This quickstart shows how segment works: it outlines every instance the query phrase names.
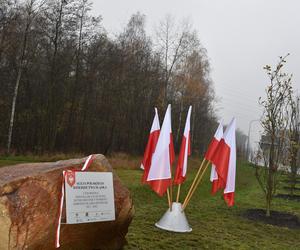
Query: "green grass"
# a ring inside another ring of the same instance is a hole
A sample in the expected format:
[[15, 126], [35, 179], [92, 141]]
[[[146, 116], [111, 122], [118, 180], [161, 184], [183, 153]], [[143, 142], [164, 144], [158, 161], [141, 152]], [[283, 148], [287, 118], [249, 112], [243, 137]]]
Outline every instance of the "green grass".
[[[125, 250], [132, 249], [281, 249], [300, 249], [300, 230], [294, 230], [270, 225], [245, 219], [241, 216], [247, 209], [256, 208], [264, 208], [265, 204], [264, 197], [260, 189], [254, 176], [254, 169], [247, 164], [238, 164], [237, 169], [235, 206], [231, 208], [227, 208], [219, 193], [215, 196], [210, 196], [209, 170], [205, 175], [202, 182], [197, 190], [185, 212], [188, 220], [193, 230], [191, 233], [174, 233], [158, 229], [154, 225], [161, 217], [167, 209], [167, 201], [166, 197], [160, 198], [147, 186], [141, 185], [140, 178], [141, 180], [142, 171], [138, 169], [131, 169], [138, 166], [133, 162], [126, 170], [126, 166], [115, 169], [122, 181], [130, 190], [133, 198], [135, 209], [135, 215], [128, 232], [127, 237], [128, 244], [124, 248]], [[272, 210], [288, 212], [292, 213], [300, 217], [300, 203], [295, 201], [291, 201], [275, 198], [273, 202]], [[0, 166], [26, 162], [52, 160], [48, 158], [40, 158], [35, 156], [0, 157]], [[189, 161], [191, 166], [188, 173], [188, 178], [182, 187], [181, 198], [181, 202], [184, 197], [196, 173], [196, 167], [200, 162], [194, 158]], [[125, 161], [117, 161], [117, 163], [122, 165]], [[281, 193], [288, 191], [280, 190]], [[176, 195], [175, 189], [174, 196]]]
[[[127, 237], [128, 244], [124, 249], [300, 249], [300, 230], [294, 230], [282, 227], [274, 226], [248, 220], [240, 215], [249, 208], [264, 208], [265, 200], [254, 176], [254, 169], [246, 164], [239, 164], [237, 170], [237, 176], [235, 206], [231, 208], [227, 208], [219, 193], [215, 196], [210, 195], [209, 171], [208, 171], [186, 210], [186, 215], [190, 224], [193, 229], [192, 233], [174, 233], [158, 229], [154, 225], [161, 217], [167, 209], [167, 201], [166, 197], [160, 198], [150, 190], [148, 186], [144, 186], [140, 184], [140, 180], [142, 172], [139, 170], [134, 170], [116, 169], [117, 173], [124, 183], [131, 191], [136, 211], [135, 216], [129, 229]], [[279, 199], [274, 199], [272, 210], [285, 211], [295, 214], [300, 217], [300, 203], [296, 202]], [[183, 184], [181, 198], [185, 196], [195, 174], [197, 170], [193, 169], [188, 174], [188, 180]]]

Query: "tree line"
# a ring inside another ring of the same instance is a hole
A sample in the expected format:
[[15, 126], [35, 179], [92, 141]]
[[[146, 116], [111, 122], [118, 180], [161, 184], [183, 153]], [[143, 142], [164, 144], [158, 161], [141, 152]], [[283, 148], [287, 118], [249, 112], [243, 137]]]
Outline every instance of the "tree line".
[[145, 29], [146, 17], [140, 13], [133, 14], [127, 24], [119, 34], [108, 34], [102, 24], [102, 18], [91, 14], [92, 4], [87, 0], [0, 0], [0, 138], [2, 151], [43, 153], [54, 152], [100, 152], [105, 154], [118, 151], [136, 154], [142, 154], [146, 142], [154, 113], [154, 106], [158, 107], [161, 121], [168, 103], [172, 104], [173, 133], [175, 144], [178, 150], [189, 104], [193, 106], [191, 125], [193, 149], [200, 153], [204, 152], [216, 126], [216, 118], [214, 110], [214, 93], [210, 73], [210, 66], [205, 48], [201, 44], [197, 34], [188, 22], [177, 23], [174, 18], [167, 16], [158, 24], [153, 35], [149, 36]]

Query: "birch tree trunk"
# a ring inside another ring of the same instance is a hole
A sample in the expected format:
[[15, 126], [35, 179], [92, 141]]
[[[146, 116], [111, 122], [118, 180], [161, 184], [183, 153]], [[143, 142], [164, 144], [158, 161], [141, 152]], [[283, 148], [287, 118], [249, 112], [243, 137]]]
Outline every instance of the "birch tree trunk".
[[10, 154], [11, 147], [12, 141], [13, 127], [14, 129], [15, 112], [17, 99], [20, 81], [21, 80], [26, 51], [28, 39], [29, 30], [32, 22], [32, 10], [34, 2], [34, 0], [31, 0], [28, 5], [27, 8], [27, 20], [24, 32], [21, 49], [21, 55], [19, 64], [17, 72], [17, 76], [14, 91], [12, 104], [10, 120], [9, 127], [8, 135], [7, 150], [7, 154]]

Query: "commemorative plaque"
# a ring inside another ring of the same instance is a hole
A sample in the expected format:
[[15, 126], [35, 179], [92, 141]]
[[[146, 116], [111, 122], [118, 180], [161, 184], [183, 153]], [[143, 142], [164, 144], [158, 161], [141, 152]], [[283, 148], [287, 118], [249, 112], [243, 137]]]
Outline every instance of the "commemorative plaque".
[[114, 191], [113, 188], [113, 176], [111, 172], [91, 172], [71, 171], [67, 171], [65, 178], [66, 202], [66, 224], [72, 224], [87, 223], [105, 221], [110, 221], [115, 220]]

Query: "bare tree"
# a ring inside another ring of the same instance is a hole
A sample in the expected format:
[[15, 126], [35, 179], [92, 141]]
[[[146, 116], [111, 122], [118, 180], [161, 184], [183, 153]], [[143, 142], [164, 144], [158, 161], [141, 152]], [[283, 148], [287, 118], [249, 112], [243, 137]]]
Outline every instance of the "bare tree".
[[53, 1], [49, 1], [47, 8], [45, 12], [47, 28], [46, 32], [48, 32], [49, 40], [49, 68], [48, 73], [49, 77], [47, 105], [47, 109], [45, 121], [44, 138], [44, 148], [52, 150], [54, 148], [57, 135], [57, 116], [59, 104], [57, 99], [58, 99], [57, 91], [56, 91], [58, 83], [59, 67], [58, 61], [59, 59], [59, 52], [62, 46], [63, 28], [65, 21], [64, 19], [66, 15], [66, 7], [69, 3], [65, 0], [57, 0]]
[[168, 93], [172, 86], [170, 86], [170, 81], [173, 75], [176, 66], [182, 59], [193, 51], [199, 44], [196, 34], [196, 32], [192, 30], [190, 23], [188, 21], [184, 21], [180, 24], [177, 24], [172, 16], [167, 15], [159, 24], [156, 28], [156, 39], [156, 45], [164, 63], [164, 80], [165, 84], [162, 98], [163, 98], [162, 104], [167, 103], [170, 98]]
[[33, 0], [29, 0], [25, 3], [24, 8], [25, 21], [24, 28], [22, 42], [20, 46], [20, 55], [18, 65], [17, 74], [14, 91], [13, 96], [11, 112], [9, 128], [8, 135], [7, 148], [7, 152], [9, 155], [11, 146], [13, 129], [14, 125], [15, 112], [19, 86], [23, 70], [24, 64], [26, 60], [26, 52], [28, 40], [28, 38], [33, 21], [37, 14], [39, 9], [44, 3], [43, 1]]
[[[178, 22], [171, 16], [167, 15], [159, 24], [155, 30], [155, 46], [161, 57], [163, 63], [164, 77], [164, 85], [160, 95], [160, 102], [163, 107], [167, 103], [173, 102], [173, 109], [178, 115], [172, 116], [178, 121], [174, 127], [175, 135], [175, 145], [179, 144], [179, 138], [180, 132], [183, 126], [183, 114], [191, 103], [193, 106], [193, 110], [192, 127], [194, 126], [196, 119], [209, 121], [201, 116], [201, 112], [206, 113], [210, 104], [212, 88], [210, 88], [209, 69], [208, 61], [206, 55], [206, 51], [202, 46], [195, 31], [189, 21], [185, 20]], [[192, 132], [193, 139], [196, 132]], [[189, 98], [188, 94], [192, 94]]]
[[266, 90], [266, 99], [259, 98], [259, 104], [263, 107], [264, 111], [263, 115], [261, 119], [261, 124], [264, 130], [264, 135], [260, 145], [262, 149], [263, 159], [264, 157], [265, 168], [256, 166], [256, 177], [265, 195], [266, 201], [266, 216], [270, 216], [271, 203], [278, 184], [277, 176], [279, 164], [283, 162], [283, 149], [286, 144], [286, 131], [288, 124], [288, 114], [289, 96], [292, 89], [291, 82], [292, 76], [282, 71], [282, 68], [286, 62], [286, 57], [281, 57], [278, 63], [273, 70], [269, 65], [264, 66], [270, 82]]
[[[193, 111], [192, 122], [192, 128], [195, 128], [195, 121], [196, 117], [201, 120], [201, 111], [204, 115], [209, 111], [212, 99], [211, 96], [212, 89], [210, 84], [210, 80], [207, 76], [209, 73], [209, 66], [208, 61], [206, 55], [206, 51], [199, 45], [194, 47], [190, 54], [188, 54], [181, 60], [182, 62], [177, 64], [176, 69], [172, 78], [172, 98], [174, 102], [175, 109], [177, 105], [178, 113], [178, 122], [175, 124], [178, 124], [176, 134], [176, 142], [178, 145], [180, 132], [183, 126], [182, 117], [183, 112], [187, 110], [189, 105], [193, 105]], [[194, 130], [192, 130], [192, 139], [194, 136]]]

